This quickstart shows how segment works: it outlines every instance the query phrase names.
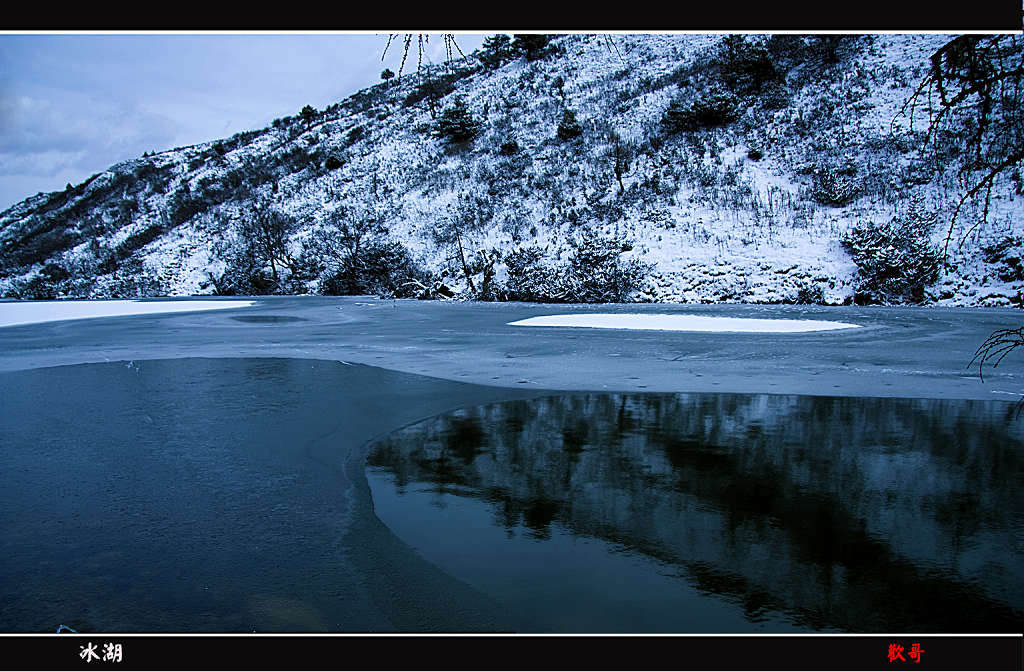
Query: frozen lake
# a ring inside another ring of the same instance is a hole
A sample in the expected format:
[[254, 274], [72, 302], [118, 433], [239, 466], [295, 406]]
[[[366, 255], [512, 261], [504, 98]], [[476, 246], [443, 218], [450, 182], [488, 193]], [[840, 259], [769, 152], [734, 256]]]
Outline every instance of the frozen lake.
[[[551, 390], [768, 393], [1002, 400], [1019, 398], [1024, 376], [1024, 355], [1008, 357], [996, 370], [987, 370], [984, 384], [967, 365], [979, 344], [995, 329], [1020, 327], [1019, 309], [974, 309], [724, 305], [602, 305], [586, 306], [385, 301], [370, 298], [260, 297], [252, 307], [57, 321], [0, 328], [0, 371], [77, 363], [196, 357], [274, 357], [340, 360], [481, 385]], [[562, 315], [586, 319], [587, 315], [624, 313], [698, 318], [827, 322], [858, 327], [808, 332], [709, 332], [510, 326], [520, 320]], [[203, 298], [138, 303], [147, 306], [186, 301], [232, 305], [236, 299]]]
[[[1024, 369], [1012, 354], [981, 383], [966, 363], [992, 329], [1017, 327], [1019, 311], [763, 306], [554, 306], [423, 303], [362, 298], [258, 298], [252, 307], [59, 321], [0, 328], [0, 478], [0, 525], [6, 544], [0, 563], [0, 631], [54, 631], [59, 623], [84, 631], [1019, 631], [1022, 620], [1022, 422], [1012, 416]], [[546, 315], [639, 312], [718, 318], [832, 321], [860, 327], [805, 333], [714, 333], [508, 326], [510, 322]]]

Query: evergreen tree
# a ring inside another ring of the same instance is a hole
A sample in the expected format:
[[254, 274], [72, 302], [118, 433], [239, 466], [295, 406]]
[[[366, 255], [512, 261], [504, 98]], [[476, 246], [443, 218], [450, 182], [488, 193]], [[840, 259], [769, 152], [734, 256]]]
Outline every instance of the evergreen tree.
[[512, 49], [525, 56], [528, 61], [538, 60], [548, 53], [548, 45], [550, 41], [550, 36], [542, 34], [518, 34], [514, 36], [514, 40], [511, 45]]
[[381, 79], [386, 83], [391, 79], [395, 77], [395, 73], [387, 67], [381, 73]]
[[488, 69], [495, 69], [501, 66], [505, 61], [510, 59], [512, 55], [511, 40], [508, 35], [502, 34], [498, 34], [487, 38], [483, 43], [479, 58], [482, 64]]
[[309, 105], [305, 105], [301, 110], [300, 115], [303, 121], [308, 124], [312, 122], [318, 113], [316, 109]]
[[452, 106], [445, 109], [437, 123], [436, 132], [438, 136], [445, 138], [454, 143], [469, 142], [479, 134], [482, 124], [470, 111], [464, 99], [457, 97]]
[[557, 130], [557, 134], [560, 139], [564, 141], [569, 141], [578, 137], [583, 133], [582, 128], [576, 120], [575, 113], [568, 109], [563, 112], [563, 116]]
[[742, 35], [729, 35], [724, 38], [719, 49], [719, 74], [730, 92], [740, 95], [754, 94], [759, 93], [772, 83], [780, 82], [783, 78], [767, 50], [759, 44], [755, 44]]

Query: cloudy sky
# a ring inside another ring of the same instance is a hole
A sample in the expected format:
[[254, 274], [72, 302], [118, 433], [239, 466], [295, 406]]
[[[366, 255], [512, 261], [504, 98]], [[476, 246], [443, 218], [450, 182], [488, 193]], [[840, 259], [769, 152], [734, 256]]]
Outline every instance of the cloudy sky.
[[[263, 128], [279, 117], [296, 114], [306, 103], [320, 110], [363, 88], [380, 82], [380, 72], [387, 66], [397, 73], [401, 59], [401, 44], [393, 44], [382, 61], [388, 36], [381, 34], [0, 34], [0, 211], [36, 193], [60, 190], [112, 165], [143, 154], [228, 137], [240, 131]], [[446, 54], [439, 34], [429, 39], [425, 62], [442, 62]], [[479, 47], [486, 35], [464, 34], [457, 36], [458, 46], [467, 54]], [[416, 69], [412, 53], [405, 72]]]

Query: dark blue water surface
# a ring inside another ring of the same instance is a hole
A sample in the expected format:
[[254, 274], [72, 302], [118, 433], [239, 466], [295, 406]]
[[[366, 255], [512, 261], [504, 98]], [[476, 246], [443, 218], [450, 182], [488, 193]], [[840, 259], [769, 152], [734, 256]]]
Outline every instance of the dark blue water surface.
[[1024, 618], [1024, 501], [1019, 487], [1024, 463], [1024, 424], [1010, 403], [716, 394], [563, 394], [474, 386], [333, 361], [199, 358], [81, 365], [0, 373], [0, 631], [55, 631], [61, 623], [83, 631], [329, 631], [1020, 632]]
[[369, 473], [376, 515], [429, 561], [503, 603], [523, 629], [544, 631], [757, 632], [826, 631], [851, 632], [1020, 632], [1024, 602], [1024, 503], [1020, 488], [1024, 451], [1024, 419], [1016, 421], [1011, 403], [722, 394], [599, 394], [564, 395], [471, 408], [415, 424], [372, 446]]
[[421, 418], [475, 402], [510, 398], [509, 393], [342, 362], [289, 359], [182, 359], [77, 365], [0, 374], [0, 632], [54, 632], [61, 623], [83, 632], [269, 632], [490, 631], [508, 629], [496, 604], [416, 556], [374, 517], [364, 474], [364, 449], [371, 438]]

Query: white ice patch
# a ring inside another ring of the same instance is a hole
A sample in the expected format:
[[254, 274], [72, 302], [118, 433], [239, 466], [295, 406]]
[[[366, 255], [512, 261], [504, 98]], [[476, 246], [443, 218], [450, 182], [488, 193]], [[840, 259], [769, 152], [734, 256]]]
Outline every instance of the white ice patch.
[[129, 300], [113, 300], [109, 301], [43, 301], [21, 302], [0, 302], [0, 327], [54, 321], [131, 315], [212, 310], [247, 307], [253, 305], [255, 301], [238, 300], [228, 301], [173, 301], [141, 302]]
[[509, 323], [509, 325], [528, 326], [545, 326], [674, 331], [711, 332], [791, 333], [859, 328], [859, 325], [833, 321], [715, 317], [671, 314], [579, 314], [575, 315], [551, 315], [534, 317]]

